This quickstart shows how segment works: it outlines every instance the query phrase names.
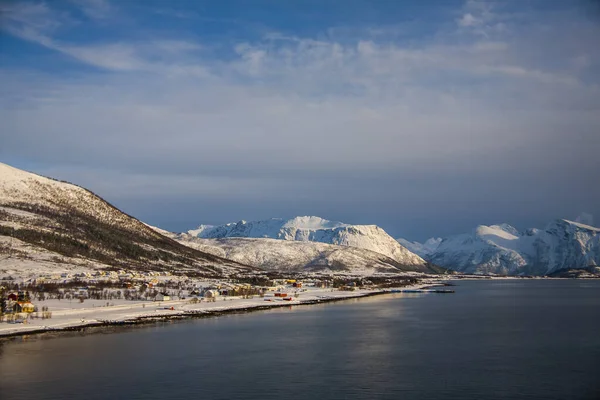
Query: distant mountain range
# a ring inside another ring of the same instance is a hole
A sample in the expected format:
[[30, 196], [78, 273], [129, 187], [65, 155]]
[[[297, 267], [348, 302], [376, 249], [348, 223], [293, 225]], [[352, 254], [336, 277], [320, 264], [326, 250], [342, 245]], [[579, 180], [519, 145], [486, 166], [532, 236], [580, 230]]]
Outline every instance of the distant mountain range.
[[238, 238], [204, 239], [184, 235], [178, 237], [181, 243], [197, 249], [245, 264], [255, 266], [271, 271], [346, 273], [357, 275], [371, 275], [375, 273], [401, 273], [412, 272], [437, 273], [446, 271], [425, 262], [421, 264], [404, 264], [380, 253], [356, 247], [335, 245], [323, 243], [302, 241], [291, 241], [263, 238]]
[[261, 221], [244, 221], [216, 226], [201, 225], [196, 229], [180, 234], [174, 234], [159, 230], [163, 234], [168, 235], [186, 245], [246, 264], [269, 270], [338, 272], [366, 275], [378, 272], [388, 273], [411, 272], [437, 273], [446, 271], [432, 265], [402, 246], [382, 229], [374, 225], [351, 225], [339, 222], [330, 221], [314, 216], [304, 216], [286, 220], [277, 218]]
[[243, 221], [218, 227], [202, 226], [190, 233], [175, 234], [149, 226], [122, 212], [88, 190], [66, 182], [62, 182], [17, 169], [0, 162], [0, 272], [5, 274], [48, 273], [58, 270], [80, 271], [113, 268], [145, 271], [154, 270], [210, 276], [220, 276], [266, 270], [287, 271], [316, 271], [359, 274], [414, 272], [436, 273], [444, 270], [437, 268], [403, 247], [377, 226], [356, 226], [328, 221], [315, 217], [301, 217], [286, 221], [276, 219], [252, 223]]
[[314, 216], [300, 216], [288, 220], [277, 218], [259, 221], [242, 221], [216, 226], [200, 225], [196, 230], [187, 231], [190, 235], [205, 239], [240, 238], [268, 238], [289, 241], [314, 242], [353, 247], [369, 250], [386, 256], [403, 265], [410, 266], [422, 266], [426, 264], [425, 260], [405, 248], [378, 226], [374, 225], [353, 225], [327, 220]]
[[93, 269], [120, 268], [143, 270], [158, 270], [216, 276], [265, 270], [337, 272], [366, 275], [376, 273], [446, 273], [447, 269], [474, 274], [577, 276], [600, 273], [600, 228], [566, 220], [554, 220], [544, 229], [532, 229], [522, 232], [507, 224], [477, 227], [473, 232], [442, 238], [434, 238], [422, 243], [393, 238], [377, 225], [353, 225], [312, 216], [233, 223], [215, 226], [202, 225], [185, 233], [172, 233], [149, 226], [122, 212], [91, 192], [78, 186], [33, 174], [0, 163], [0, 272], [9, 273], [63, 266]]
[[471, 232], [442, 238], [433, 238], [423, 243], [413, 242], [403, 239], [397, 239], [404, 246], [434, 264], [450, 269], [466, 273], [479, 274], [524, 275], [573, 275], [576, 269], [575, 275], [587, 272], [598, 273], [600, 261], [600, 229], [595, 227], [563, 219], [559, 219], [548, 224], [545, 229], [531, 229], [521, 232], [507, 224], [487, 226], [481, 225]]

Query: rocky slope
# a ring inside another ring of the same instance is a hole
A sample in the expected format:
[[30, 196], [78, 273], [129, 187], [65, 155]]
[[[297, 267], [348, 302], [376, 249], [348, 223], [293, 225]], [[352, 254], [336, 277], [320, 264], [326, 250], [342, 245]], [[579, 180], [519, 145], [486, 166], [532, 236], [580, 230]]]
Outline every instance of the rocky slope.
[[247, 266], [187, 247], [151, 229], [136, 219], [125, 214], [91, 192], [75, 185], [50, 179], [11, 167], [0, 162], [0, 255], [3, 265], [15, 269], [21, 264], [29, 264], [33, 261], [42, 259], [54, 263], [84, 264], [99, 267], [127, 268], [141, 270], [164, 270], [214, 275], [228, 274], [254, 269]]
[[560, 275], [561, 271], [580, 269], [590, 269], [595, 272], [594, 267], [600, 264], [600, 229], [588, 225], [561, 219], [549, 223], [545, 229], [532, 229], [522, 232], [507, 224], [477, 227], [473, 232], [448, 237], [441, 240], [432, 240], [422, 244], [399, 239], [399, 241], [429, 261], [443, 267], [467, 273], [514, 275]]
[[268, 238], [289, 241], [314, 242], [353, 247], [372, 251], [388, 257], [403, 266], [410, 267], [414, 269], [425, 268], [427, 263], [422, 258], [406, 249], [379, 227], [375, 225], [352, 225], [327, 220], [312, 216], [305, 216], [286, 220], [278, 218], [261, 221], [243, 221], [217, 226], [202, 225], [197, 229], [189, 231], [189, 235], [204, 239], [243, 238]]

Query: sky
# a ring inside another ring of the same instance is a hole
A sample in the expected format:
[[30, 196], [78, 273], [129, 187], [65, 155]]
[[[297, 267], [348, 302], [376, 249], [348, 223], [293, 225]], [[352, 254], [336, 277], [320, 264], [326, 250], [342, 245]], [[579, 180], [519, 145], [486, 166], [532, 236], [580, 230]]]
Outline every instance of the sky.
[[173, 231], [184, 231], [200, 225], [310, 214], [354, 224], [378, 224], [393, 236], [417, 240], [469, 231], [479, 224], [509, 223], [521, 229], [545, 226], [551, 219], [600, 216], [600, 2], [593, 0], [472, 1], [255, 0], [207, 1], [98, 0], [0, 1], [0, 162], [84, 186], [139, 220]]

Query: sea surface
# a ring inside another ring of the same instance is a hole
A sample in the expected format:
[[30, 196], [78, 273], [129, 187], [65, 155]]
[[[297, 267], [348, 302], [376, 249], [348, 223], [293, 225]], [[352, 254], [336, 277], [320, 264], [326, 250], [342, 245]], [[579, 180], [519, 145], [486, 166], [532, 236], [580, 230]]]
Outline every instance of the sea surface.
[[295, 307], [122, 329], [94, 329], [95, 333], [33, 336], [0, 343], [0, 399], [17, 399], [312, 399], [600, 399], [600, 281], [566, 280], [457, 281], [454, 294], [394, 294], [320, 305]]

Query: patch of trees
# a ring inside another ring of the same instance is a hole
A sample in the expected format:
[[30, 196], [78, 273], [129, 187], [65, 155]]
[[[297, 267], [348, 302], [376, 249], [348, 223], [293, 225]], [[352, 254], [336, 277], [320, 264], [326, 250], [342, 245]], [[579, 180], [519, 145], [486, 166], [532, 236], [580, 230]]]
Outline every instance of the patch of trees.
[[249, 284], [253, 286], [271, 286], [273, 285], [273, 281], [267, 277], [263, 276], [251, 276], [247, 277], [238, 277], [232, 282], [239, 283], [245, 283]]
[[12, 219], [12, 214], [11, 214], [4, 210], [0, 209], [0, 220], [7, 221], [11, 221]]
[[0, 226], [0, 235], [11, 236], [22, 241], [39, 246], [66, 256], [84, 255], [93, 257], [92, 251], [89, 245], [63, 234], [31, 229], [15, 229], [8, 227]]

